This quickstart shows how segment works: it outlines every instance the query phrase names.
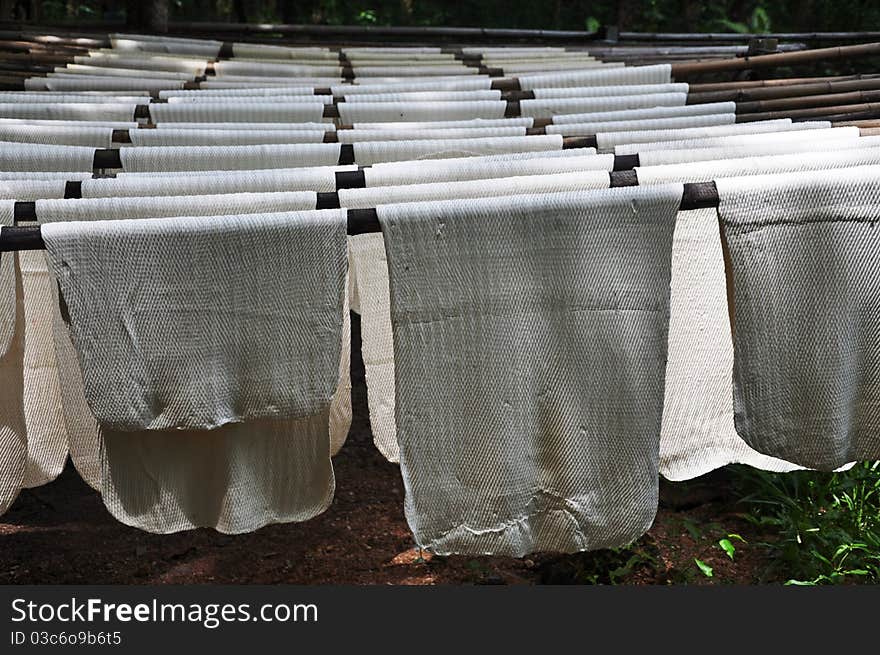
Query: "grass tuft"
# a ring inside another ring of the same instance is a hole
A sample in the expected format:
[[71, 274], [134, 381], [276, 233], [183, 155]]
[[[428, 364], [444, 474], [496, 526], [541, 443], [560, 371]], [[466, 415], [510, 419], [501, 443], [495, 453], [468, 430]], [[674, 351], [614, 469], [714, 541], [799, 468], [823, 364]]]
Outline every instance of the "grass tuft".
[[858, 463], [847, 471], [832, 473], [801, 471], [784, 474], [775, 474], [743, 466], [731, 467], [736, 488], [742, 496], [740, 501], [747, 509], [744, 517], [763, 532], [774, 536], [762, 544], [771, 554], [771, 577], [784, 579], [792, 585], [880, 583], [880, 462]]

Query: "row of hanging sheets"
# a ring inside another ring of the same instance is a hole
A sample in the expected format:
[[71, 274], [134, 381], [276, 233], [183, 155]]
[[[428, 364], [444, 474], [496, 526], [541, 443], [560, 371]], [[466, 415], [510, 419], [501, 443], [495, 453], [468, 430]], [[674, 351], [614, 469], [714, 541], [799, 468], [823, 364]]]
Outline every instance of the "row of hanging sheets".
[[[659, 475], [682, 481], [735, 461], [775, 472], [805, 467], [830, 470], [880, 456], [875, 376], [877, 352], [875, 221], [880, 141], [868, 128], [790, 119], [738, 122], [735, 102], [688, 103], [688, 85], [672, 82], [669, 65], [618, 67], [552, 48], [481, 50], [481, 64], [516, 72], [517, 99], [494, 94], [493, 79], [434, 48], [345, 49], [347, 76], [297, 77], [338, 67], [338, 51], [235, 44], [230, 60], [216, 60], [221, 43], [128, 36], [53, 75], [28, 80], [28, 91], [3, 93], [0, 114], [0, 245], [29, 221], [38, 221], [44, 251], [3, 252], [0, 264], [0, 508], [7, 509], [21, 488], [43, 485], [59, 474], [68, 455], [117, 520], [160, 534], [205, 526], [236, 534], [276, 522], [304, 521], [328, 509], [335, 487], [332, 458], [343, 446], [351, 419], [349, 309], [359, 313], [371, 427], [379, 451], [402, 468], [407, 518], [418, 544], [437, 553], [567, 552], [627, 544], [648, 529], [656, 512]], [[708, 201], [693, 202], [693, 182], [710, 191]]]

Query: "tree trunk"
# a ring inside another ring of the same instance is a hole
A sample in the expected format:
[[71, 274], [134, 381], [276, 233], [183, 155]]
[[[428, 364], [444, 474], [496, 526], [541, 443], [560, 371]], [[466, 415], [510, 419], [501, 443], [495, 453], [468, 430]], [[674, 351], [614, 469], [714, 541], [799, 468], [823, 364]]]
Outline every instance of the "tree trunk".
[[401, 21], [403, 25], [411, 25], [413, 20], [413, 14], [414, 8], [413, 4], [414, 0], [400, 0], [401, 17]]
[[315, 22], [320, 9], [318, 0], [282, 0], [278, 3], [282, 21], [289, 24], [307, 24]]
[[130, 28], [156, 33], [168, 33], [168, 0], [129, 0], [126, 13], [126, 26]]
[[299, 21], [300, 17], [298, 9], [298, 3], [292, 2], [286, 2], [282, 0], [279, 4], [279, 10], [281, 22], [285, 24], [295, 24]]
[[0, 20], [11, 22], [14, 18], [14, 0], [0, 0]]
[[752, 4], [744, 0], [734, 0], [730, 8], [728, 18], [733, 21], [749, 25], [750, 20], [750, 11], [747, 5]]
[[692, 32], [698, 32], [702, 14], [702, 3], [696, 0], [684, 0], [683, 4], [682, 13], [684, 18], [687, 31]]
[[634, 0], [617, 0], [617, 10], [616, 14], [617, 20], [617, 26], [619, 31], [626, 31], [630, 29], [632, 25], [633, 14], [635, 13]]
[[247, 12], [244, 0], [233, 0], [233, 7], [235, 16], [235, 20], [239, 23], [247, 23]]

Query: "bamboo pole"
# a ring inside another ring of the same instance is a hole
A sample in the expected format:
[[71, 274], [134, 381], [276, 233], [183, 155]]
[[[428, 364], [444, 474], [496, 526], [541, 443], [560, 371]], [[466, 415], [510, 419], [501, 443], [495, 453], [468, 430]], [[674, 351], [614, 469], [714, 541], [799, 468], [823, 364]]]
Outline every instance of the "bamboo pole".
[[760, 100], [749, 102], [737, 102], [736, 114], [744, 114], [777, 111], [797, 110], [818, 107], [827, 107], [880, 102], [880, 90], [876, 91], [857, 91], [846, 93], [839, 93], [798, 97], [792, 97], [767, 100]]
[[[119, 149], [107, 149], [99, 148], [94, 150], [93, 161], [93, 169], [119, 169], [123, 167]], [[595, 135], [586, 137], [563, 137], [563, 149], [593, 148], [597, 146]], [[354, 144], [341, 144], [337, 165], [350, 165], [356, 163], [355, 156]]]
[[[462, 38], [488, 36], [496, 38], [590, 41], [601, 39], [608, 30], [604, 27], [596, 32], [573, 30], [528, 30], [481, 28], [451, 28], [385, 27], [223, 23], [213, 22], [176, 22], [169, 22], [169, 33], [197, 33], [271, 35], [282, 34], [322, 36], [331, 35], [376, 36], [414, 36], [429, 37], [435, 33]], [[757, 39], [776, 39], [780, 41], [796, 41], [829, 42], [880, 40], [880, 31], [830, 32], [714, 33], [668, 33], [627, 31], [618, 33], [616, 43], [624, 42], [705, 43], [745, 43]], [[75, 29], [92, 31], [71, 33], [64, 38], [75, 39], [91, 38], [100, 43], [100, 37], [93, 32], [105, 32], [123, 29], [119, 23], [105, 22], [92, 22], [87, 25], [56, 25], [58, 29], [68, 31]], [[30, 36], [38, 34], [32, 30], [45, 30], [52, 26], [47, 25], [33, 26], [29, 25], [25, 31], [18, 22], [8, 33]]]
[[879, 79], [880, 75], [876, 74], [859, 74], [855, 75], [831, 76], [792, 78], [783, 78], [763, 80], [749, 80], [713, 83], [694, 83], [689, 85], [690, 91], [700, 93], [752, 88], [757, 88], [806, 84], [830, 81], [842, 81], [866, 79]]
[[[749, 52], [749, 47], [745, 45], [720, 45], [716, 46], [672, 46], [668, 47], [646, 46], [600, 46], [588, 48], [590, 54], [600, 57], [641, 57], [694, 56], [707, 57], [724, 56], [728, 57], [735, 56], [746, 56]], [[807, 49], [804, 44], [783, 44], [776, 47], [779, 52], [798, 51]]]
[[23, 80], [36, 74], [32, 71], [28, 70], [15, 69], [13, 70], [4, 70], [3, 75], [8, 78], [14, 78], [20, 80], [23, 84]]
[[693, 42], [746, 42], [756, 39], [777, 39], [781, 41], [863, 41], [880, 39], [880, 31], [863, 31], [861, 32], [808, 32], [786, 33], [767, 33], [763, 34], [753, 33], [662, 33], [620, 32], [617, 37], [621, 41], [670, 41]]
[[24, 81], [25, 77], [13, 74], [9, 71], [0, 71], [0, 90], [5, 91], [18, 91], [24, 89]]
[[35, 65], [23, 66], [19, 63], [9, 64], [0, 60], [0, 69], [10, 75], [20, 75], [26, 73], [29, 75], [44, 75], [54, 71], [54, 66], [48, 65]]
[[681, 79], [692, 75], [782, 66], [788, 66], [819, 61], [874, 56], [880, 55], [880, 42], [807, 50], [712, 61], [672, 64], [672, 74], [674, 78]]
[[49, 64], [62, 65], [73, 61], [73, 56], [50, 54], [36, 54], [0, 52], [0, 61], [11, 64], [19, 62], [23, 65], [42, 64]]
[[851, 127], [868, 128], [872, 129], [876, 128], [880, 128], [880, 120], [876, 119], [869, 119], [865, 120], [858, 120], [842, 121], [835, 124], [835, 127]]
[[[40, 250], [45, 249], [45, 243], [42, 238], [40, 226], [15, 226], [4, 228], [0, 234], [0, 252], [7, 252], [29, 250]], [[685, 183], [679, 209], [686, 211], [705, 208], [717, 207], [719, 200], [717, 188], [714, 181], [695, 183]], [[346, 209], [347, 225], [347, 233], [351, 236], [368, 233], [382, 232], [376, 209]]]
[[66, 43], [56, 43], [49, 41], [30, 38], [6, 38], [0, 37], [0, 47], [7, 49], [43, 51], [74, 51], [81, 52], [87, 51], [92, 47], [85, 44], [81, 45]]
[[43, 31], [39, 32], [8, 30], [0, 30], [0, 39], [7, 40], [13, 40], [32, 41], [50, 46], [58, 45], [91, 48], [104, 48], [112, 46], [110, 40], [106, 35], [98, 36], [92, 33], [78, 33], [65, 30], [66, 34], [62, 36], [47, 34]]
[[687, 104], [699, 104], [717, 102], [745, 102], [841, 93], [856, 91], [865, 91], [880, 90], [880, 78], [876, 79], [858, 80], [791, 85], [785, 86], [773, 86], [750, 89], [697, 93], [689, 92]]
[[788, 118], [806, 120], [813, 119], [828, 120], [836, 123], [850, 120], [867, 119], [880, 117], [880, 103], [862, 103], [860, 104], [852, 104], [772, 111], [737, 114], [737, 122], [748, 122]]
[[602, 36], [601, 32], [525, 29], [460, 27], [374, 26], [308, 25], [201, 22], [169, 22], [169, 34], [180, 33], [188, 34], [199, 33], [226, 34], [271, 34], [348, 38], [355, 37], [390, 38], [413, 37], [421, 39], [456, 39], [471, 40], [478, 39], [571, 41], [579, 42], [596, 40]]
[[[819, 120], [830, 121], [834, 127], [843, 127], [845, 122], [852, 121], [865, 121], [876, 120], [880, 115], [878, 112], [870, 109], [866, 109], [859, 112], [827, 115], [819, 118]], [[869, 128], [860, 128], [860, 136], [870, 136], [874, 134]], [[796, 119], [799, 120], [812, 120], [810, 119]]]

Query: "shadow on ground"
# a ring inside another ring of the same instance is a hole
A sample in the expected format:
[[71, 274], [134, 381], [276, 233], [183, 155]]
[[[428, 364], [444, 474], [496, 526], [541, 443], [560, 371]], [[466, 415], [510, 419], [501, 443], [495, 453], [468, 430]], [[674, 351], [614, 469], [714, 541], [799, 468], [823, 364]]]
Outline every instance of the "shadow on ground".
[[[738, 550], [736, 563], [727, 558], [716, 542], [730, 531], [749, 539], [750, 526], [738, 516], [732, 489], [723, 470], [688, 483], [662, 484], [660, 512], [651, 531], [630, 548], [565, 556], [540, 555], [525, 559], [479, 557], [431, 557], [416, 549], [403, 514], [404, 493], [398, 466], [387, 462], [372, 444], [358, 336], [354, 336], [352, 369], [354, 418], [348, 440], [334, 462], [337, 484], [335, 500], [327, 512], [305, 523], [269, 526], [250, 534], [227, 536], [207, 529], [169, 535], [152, 535], [123, 525], [109, 515], [97, 494], [81, 480], [70, 462], [56, 482], [31, 490], [24, 490], [12, 508], [0, 519], [0, 584], [161, 584], [165, 583], [296, 584], [628, 584], [758, 582], [765, 564], [761, 550], [744, 543]], [[696, 558], [713, 568], [711, 579], [694, 564]], [[359, 321], [353, 316], [353, 335], [359, 335]]]

